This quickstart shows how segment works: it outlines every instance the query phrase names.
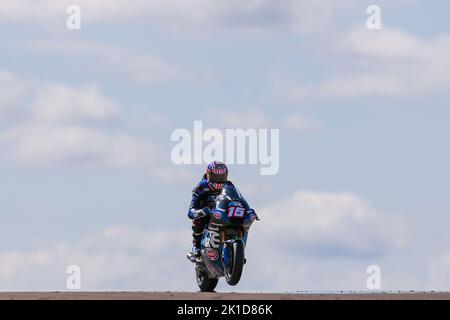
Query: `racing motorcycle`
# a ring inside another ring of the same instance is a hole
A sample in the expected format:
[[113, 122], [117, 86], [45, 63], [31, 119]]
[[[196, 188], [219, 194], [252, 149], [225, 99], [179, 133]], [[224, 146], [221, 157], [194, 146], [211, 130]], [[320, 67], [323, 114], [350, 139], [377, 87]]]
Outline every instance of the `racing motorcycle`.
[[[242, 273], [244, 264], [246, 263], [245, 254], [245, 249], [249, 228], [255, 220], [259, 220], [256, 214], [249, 206], [238, 190], [233, 186], [225, 185], [221, 193], [215, 200], [215, 207], [211, 212], [210, 220], [203, 233], [201, 244], [201, 256], [194, 261], [197, 283], [202, 292], [213, 292], [218, 283], [220, 277], [225, 277], [227, 283], [233, 286], [239, 283]], [[192, 254], [188, 253], [188, 259], [192, 261]]]

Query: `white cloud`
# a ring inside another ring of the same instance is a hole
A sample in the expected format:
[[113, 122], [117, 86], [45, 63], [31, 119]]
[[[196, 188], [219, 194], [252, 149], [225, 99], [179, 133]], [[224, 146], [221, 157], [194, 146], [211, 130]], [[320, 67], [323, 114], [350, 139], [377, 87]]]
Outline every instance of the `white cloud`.
[[302, 191], [297, 191], [291, 197], [277, 201], [261, 209], [260, 213], [265, 222], [260, 225], [260, 240], [269, 245], [285, 250], [299, 250], [310, 254], [348, 256], [379, 256], [391, 250], [402, 247], [405, 243], [404, 231], [393, 217], [387, 226], [384, 217], [363, 200], [351, 193], [333, 193]]
[[[450, 67], [450, 63], [447, 57], [450, 55], [450, 35], [445, 34], [436, 36], [430, 39], [423, 39], [396, 29], [385, 28], [380, 32], [373, 32], [363, 29], [356, 29], [349, 32], [344, 39], [343, 47], [356, 55], [359, 63], [365, 65], [369, 71], [366, 76], [370, 75], [375, 70], [386, 77], [390, 77], [397, 82], [397, 92], [390, 93], [397, 94], [404, 96], [420, 94], [447, 92], [450, 88], [450, 75], [447, 71]], [[383, 82], [379, 81], [378, 85], [382, 86]]]
[[444, 253], [439, 256], [434, 258], [429, 262], [428, 267], [427, 290], [436, 290], [434, 291], [443, 290], [448, 291], [450, 287], [450, 253]]
[[29, 107], [30, 114], [34, 121], [55, 123], [76, 122], [93, 120], [94, 121], [107, 121], [119, 117], [119, 108], [117, 104], [111, 100], [101, 95], [95, 86], [89, 86], [79, 89], [60, 84], [54, 85], [45, 85], [39, 89], [33, 102]]
[[208, 108], [205, 112], [205, 117], [209, 123], [226, 128], [265, 128], [272, 127], [275, 125], [261, 109], [254, 107], [247, 108], [237, 111], [224, 107], [219, 107], [215, 108]]
[[358, 55], [370, 58], [385, 59], [389, 60], [394, 59], [401, 61], [406, 58], [421, 58], [417, 56], [420, 53], [416, 50], [421, 50], [421, 45], [429, 45], [424, 43], [420, 43], [420, 40], [400, 30], [388, 28], [384, 28], [379, 31], [374, 31], [361, 28], [356, 28], [349, 31], [344, 37], [342, 44], [342, 48]]
[[[386, 259], [393, 256], [399, 250], [404, 250], [408, 240], [408, 228], [394, 217], [385, 215], [374, 209], [364, 200], [349, 192], [326, 192], [298, 191], [288, 197], [272, 202], [261, 208], [256, 208], [261, 219], [252, 228], [249, 238], [249, 246], [246, 254], [249, 261], [247, 270], [242, 284], [246, 289], [295, 290], [367, 290], [366, 283], [367, 276], [366, 267], [375, 263], [387, 268], [391, 264]], [[384, 283], [383, 289], [398, 288], [398, 283]]]
[[[95, 86], [89, 86], [78, 88], [60, 84], [52, 84], [42, 85], [38, 84], [35, 88], [25, 86], [21, 87], [21, 93], [26, 94], [32, 97], [32, 102], [12, 105], [22, 111], [20, 117], [16, 117], [12, 122], [7, 124], [0, 136], [0, 144], [3, 153], [7, 158], [29, 164], [79, 163], [83, 162], [104, 164], [112, 166], [135, 166], [151, 168], [156, 155], [156, 151], [150, 142], [142, 141], [131, 134], [123, 126], [123, 114], [118, 104], [101, 94]], [[9, 88], [12, 84], [24, 82], [17, 77], [8, 73], [2, 78], [8, 81], [5, 88]], [[112, 120], [116, 121], [115, 126], [108, 126]], [[11, 95], [16, 92], [11, 90]]]
[[[310, 32], [322, 28], [327, 22], [331, 14], [331, 6], [329, 0], [283, 0], [279, 1], [263, 0], [254, 0], [248, 1], [232, 0], [224, 2], [220, 2], [205, 0], [157, 0], [153, 1], [135, 0], [131, 6], [128, 1], [122, 0], [111, 1], [91, 0], [78, 0], [77, 5], [81, 7], [83, 23], [93, 23], [107, 21], [141, 21], [158, 27], [176, 31], [182, 31], [186, 29], [207, 30], [221, 28], [256, 30], [270, 30], [274, 31], [283, 30], [290, 30], [296, 32]], [[67, 6], [74, 3], [68, 1], [36, 0], [32, 2], [24, 0], [7, 0], [0, 3], [0, 18], [4, 21], [16, 21], [55, 23], [64, 19]], [[65, 28], [65, 24], [61, 24], [61, 28]]]
[[25, 84], [17, 77], [13, 74], [7, 71], [0, 70], [0, 111], [10, 109], [16, 108], [18, 102], [25, 94]]
[[108, 133], [100, 130], [82, 126], [62, 125], [48, 125], [44, 126], [34, 125], [25, 125], [11, 130], [6, 136], [9, 145], [8, 149], [12, 156], [21, 162], [28, 164], [43, 164], [91, 162], [105, 164], [113, 166], [126, 166], [135, 165], [141, 163], [145, 164], [152, 159], [152, 149], [149, 144], [140, 142], [128, 134], [124, 133]]
[[[261, 219], [251, 228], [246, 252], [247, 262], [241, 282], [238, 287], [229, 287], [222, 281], [218, 290], [365, 290], [367, 276], [366, 271], [367, 266], [374, 263], [382, 264], [383, 270], [389, 269], [383, 257], [390, 256], [405, 245], [405, 231], [398, 226], [394, 218], [387, 219], [361, 199], [350, 193], [331, 193], [299, 191], [284, 199], [273, 202], [262, 208], [256, 208]], [[184, 229], [147, 230], [126, 226], [109, 227], [100, 234], [85, 238], [73, 245], [62, 244], [48, 245], [34, 251], [0, 252], [0, 281], [4, 290], [64, 290], [66, 278], [65, 270], [68, 265], [78, 264], [82, 270], [82, 290], [197, 290], [192, 266], [185, 257], [185, 253], [190, 249], [191, 233], [188, 221]], [[388, 290], [395, 286], [387, 281], [382, 288]], [[402, 277], [414, 276], [406, 273]]]
[[23, 252], [0, 252], [0, 281], [2, 290], [67, 290], [66, 285], [67, 276], [66, 270], [69, 265], [79, 265], [81, 269], [81, 282], [82, 290], [137, 290], [141, 289], [172, 290], [189, 287], [194, 288], [195, 280], [192, 264], [184, 257], [190, 246], [190, 232], [189, 228], [181, 230], [143, 230], [122, 226], [106, 228], [101, 234], [83, 239], [78, 243], [73, 245], [61, 244], [50, 245], [35, 251]]
[[91, 42], [75, 41], [33, 41], [22, 45], [21, 48], [49, 54], [86, 55], [90, 57], [89, 61], [95, 61], [92, 67], [112, 76], [121, 81], [126, 79], [135, 84], [142, 85], [154, 85], [179, 82], [191, 85], [200, 84], [208, 84], [217, 81], [217, 77], [212, 71], [199, 68], [189, 68], [162, 58], [150, 53], [135, 53], [130, 50], [111, 45]]
[[298, 131], [316, 131], [322, 129], [322, 125], [315, 120], [307, 116], [298, 113], [285, 115], [281, 119], [277, 116], [274, 116], [266, 112], [262, 109], [254, 107], [244, 108], [238, 111], [228, 109], [230, 108], [208, 108], [204, 113], [208, 124], [214, 125], [212, 127], [231, 128], [277, 128]]
[[446, 94], [450, 88], [450, 75], [447, 71], [450, 67], [450, 63], [447, 57], [450, 55], [450, 35], [440, 35], [430, 39], [421, 39], [400, 30], [385, 27], [379, 31], [373, 31], [362, 28], [356, 28], [345, 34], [333, 52], [340, 54], [339, 64], [345, 66], [320, 83], [303, 83], [284, 77], [277, 77], [274, 82], [275, 93], [294, 103], [298, 103], [313, 99], [322, 99], [370, 97], [407, 97], [434, 94]]

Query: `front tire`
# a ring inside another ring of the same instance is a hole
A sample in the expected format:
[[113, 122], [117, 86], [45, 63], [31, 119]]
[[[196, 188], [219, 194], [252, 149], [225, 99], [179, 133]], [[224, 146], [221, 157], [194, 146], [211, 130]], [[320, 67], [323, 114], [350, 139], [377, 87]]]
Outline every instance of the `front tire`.
[[199, 287], [201, 292], [214, 292], [214, 290], [218, 283], [218, 278], [209, 278], [207, 273], [206, 272], [202, 270], [197, 268], [196, 271], [196, 275], [197, 283]]
[[243, 269], [244, 263], [244, 246], [243, 241], [240, 240], [233, 242], [232, 247], [230, 266], [230, 271], [225, 273], [225, 277], [228, 284], [232, 286], [237, 285], [241, 277]]

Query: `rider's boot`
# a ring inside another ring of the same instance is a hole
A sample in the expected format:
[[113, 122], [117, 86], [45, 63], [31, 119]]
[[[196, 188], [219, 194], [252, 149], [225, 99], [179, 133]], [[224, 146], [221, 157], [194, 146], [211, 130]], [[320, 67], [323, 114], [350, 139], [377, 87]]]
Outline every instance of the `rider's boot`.
[[196, 246], [193, 246], [192, 250], [187, 255], [188, 259], [192, 262], [195, 262], [200, 256], [200, 248]]
[[201, 242], [202, 232], [195, 232], [194, 230], [193, 237], [193, 247], [190, 253], [188, 253], [188, 259], [192, 262], [196, 262], [200, 257], [201, 256], [200, 251], [200, 246]]

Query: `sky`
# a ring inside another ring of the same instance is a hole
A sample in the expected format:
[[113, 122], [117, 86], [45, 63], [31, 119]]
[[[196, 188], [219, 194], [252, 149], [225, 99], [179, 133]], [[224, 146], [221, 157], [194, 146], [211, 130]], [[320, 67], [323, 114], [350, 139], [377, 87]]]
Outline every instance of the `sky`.
[[[184, 255], [191, 247], [190, 222], [186, 215], [192, 191], [205, 170], [205, 165], [176, 165], [171, 161], [172, 133], [179, 128], [193, 132], [194, 121], [203, 121], [204, 129], [280, 129], [279, 170], [276, 175], [260, 175], [260, 164], [230, 164], [230, 177], [261, 218], [250, 230], [244, 274], [237, 288], [220, 281], [219, 291], [303, 291], [367, 290], [367, 266], [380, 266], [382, 290], [450, 290], [450, 196], [450, 125], [450, 21], [446, 15], [450, 8], [448, 1], [399, 0], [395, 1], [332, 0], [232, 0], [220, 3], [209, 0], [141, 0], [125, 1], [5, 0], [0, 3], [0, 197], [0, 290], [66, 290], [67, 266], [80, 265], [82, 290], [158, 290], [197, 291], [193, 267]], [[366, 25], [368, 5], [380, 6], [381, 30], [369, 30]], [[67, 29], [68, 5], [77, 5], [81, 11], [81, 29]]]

